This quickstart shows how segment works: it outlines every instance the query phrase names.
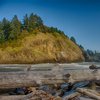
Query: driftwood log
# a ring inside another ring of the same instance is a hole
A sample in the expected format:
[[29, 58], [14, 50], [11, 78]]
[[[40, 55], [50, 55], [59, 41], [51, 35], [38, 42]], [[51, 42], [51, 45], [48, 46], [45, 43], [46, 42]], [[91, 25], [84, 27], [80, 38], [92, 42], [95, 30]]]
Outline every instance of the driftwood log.
[[87, 96], [97, 100], [100, 100], [100, 94], [95, 91], [95, 92], [92, 90], [80, 88], [77, 88], [76, 91], [82, 94], [87, 95]]
[[0, 96], [0, 100], [20, 100], [20, 99], [25, 97], [25, 95], [21, 95], [13, 96], [15, 95], [11, 96]]
[[[58, 99], [57, 98], [59, 97], [54, 97], [52, 95], [48, 94], [45, 92], [41, 90], [32, 90], [34, 91], [26, 95], [17, 95], [13, 96], [15, 95], [9, 96], [0, 96], [0, 100], [43, 100], [41, 99], [50, 100], [56, 100], [57, 99], [58, 100]], [[60, 97], [59, 98], [59, 99], [60, 100], [62, 100]]]
[[24, 86], [27, 87], [32, 87], [30, 86], [34, 87], [33, 86], [35, 87], [42, 84], [61, 84], [65, 82], [76, 83], [76, 82], [85, 81], [93, 81], [100, 80], [100, 70], [99, 70], [95, 73], [92, 71], [88, 69], [72, 70], [65, 70], [62, 68], [63, 69], [56, 67], [58, 68], [55, 68], [50, 71], [27, 71], [11, 72], [0, 72], [0, 89], [7, 89], [11, 88], [24, 87]]
[[75, 98], [75, 97], [79, 97], [81, 94], [77, 92], [76, 92], [74, 93], [73, 93], [69, 95], [64, 97], [63, 100], [71, 100]]
[[32, 100], [36, 100], [41, 99], [39, 96], [35, 96], [33, 92], [32, 93], [25, 95], [18, 95], [6, 96], [0, 96], [0, 100], [30, 100], [32, 97]]

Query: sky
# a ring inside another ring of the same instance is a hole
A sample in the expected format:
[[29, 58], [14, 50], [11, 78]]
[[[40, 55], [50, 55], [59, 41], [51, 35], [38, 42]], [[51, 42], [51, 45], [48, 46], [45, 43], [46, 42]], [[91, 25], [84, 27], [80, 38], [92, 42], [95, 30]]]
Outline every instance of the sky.
[[65, 32], [65, 34], [69, 36], [69, 37], [74, 36], [76, 39], [77, 43], [83, 45], [85, 49], [88, 49], [100, 51], [100, 0], [0, 0], [0, 20], [2, 20], [4, 16], [5, 17], [10, 20], [14, 15], [18, 15], [19, 19], [22, 20], [23, 20], [23, 16], [27, 13], [27, 14], [34, 13], [40, 16], [43, 20], [45, 25], [50, 26], [56, 27], [61, 30]]

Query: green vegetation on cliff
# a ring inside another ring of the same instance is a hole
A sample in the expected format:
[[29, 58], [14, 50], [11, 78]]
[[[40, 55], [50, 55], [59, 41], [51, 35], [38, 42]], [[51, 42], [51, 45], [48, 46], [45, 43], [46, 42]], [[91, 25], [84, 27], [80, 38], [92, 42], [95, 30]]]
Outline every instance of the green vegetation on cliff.
[[11, 21], [8, 21], [5, 17], [0, 23], [0, 63], [40, 63], [59, 62], [73, 62], [85, 60], [80, 49], [78, 45], [77, 45], [66, 36], [63, 31], [58, 30], [57, 28], [49, 27], [48, 27], [44, 25], [42, 19], [38, 16], [33, 14], [33, 13], [29, 16], [26, 14], [24, 17], [23, 22], [19, 21], [18, 17], [15, 15]]

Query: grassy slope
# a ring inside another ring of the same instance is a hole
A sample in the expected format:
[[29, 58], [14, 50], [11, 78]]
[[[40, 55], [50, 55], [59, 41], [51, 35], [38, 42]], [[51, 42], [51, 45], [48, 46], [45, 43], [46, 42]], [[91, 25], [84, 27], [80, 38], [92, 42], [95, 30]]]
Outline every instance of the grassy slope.
[[11, 41], [5, 43], [0, 45], [0, 63], [36, 63], [53, 62], [71, 62], [80, 61], [84, 59], [84, 58], [81, 51], [78, 46], [74, 44], [74, 43], [64, 36], [61, 35], [57, 33], [55, 33], [55, 36], [49, 33], [43, 34], [45, 33], [39, 33], [36, 35], [32, 34], [24, 35], [20, 36], [19, 39]]

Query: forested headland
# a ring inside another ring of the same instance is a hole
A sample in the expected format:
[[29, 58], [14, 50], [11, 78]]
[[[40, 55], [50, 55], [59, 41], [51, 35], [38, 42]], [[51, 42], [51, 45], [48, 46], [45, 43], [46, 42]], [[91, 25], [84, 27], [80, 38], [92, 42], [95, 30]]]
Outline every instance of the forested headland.
[[43, 21], [38, 15], [31, 13], [32, 14], [28, 15], [27, 14], [24, 16], [22, 21], [20, 21], [16, 14], [12, 19], [13, 20], [9, 20], [5, 18], [4, 17], [2, 21], [0, 21], [0, 63], [46, 63], [50, 62], [54, 63], [57, 62], [62, 63], [71, 62], [75, 62], [84, 61], [84, 56], [82, 50], [82, 49], [76, 42], [75, 38], [73, 37], [69, 38], [65, 33], [57, 28], [51, 27], [46, 26], [43, 22]]

